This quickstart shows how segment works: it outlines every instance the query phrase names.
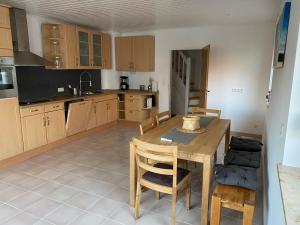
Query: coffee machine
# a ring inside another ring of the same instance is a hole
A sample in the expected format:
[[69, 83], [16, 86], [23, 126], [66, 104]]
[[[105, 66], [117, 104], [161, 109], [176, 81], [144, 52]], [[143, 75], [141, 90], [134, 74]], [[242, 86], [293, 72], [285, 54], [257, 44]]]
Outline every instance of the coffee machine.
[[120, 76], [120, 90], [128, 90], [129, 89], [128, 78], [127, 76]]

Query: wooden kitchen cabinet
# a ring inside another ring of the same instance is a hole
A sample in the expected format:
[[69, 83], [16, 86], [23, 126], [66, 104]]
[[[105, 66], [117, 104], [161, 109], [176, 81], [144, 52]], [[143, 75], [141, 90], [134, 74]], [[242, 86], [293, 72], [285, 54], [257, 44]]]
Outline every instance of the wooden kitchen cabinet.
[[13, 49], [12, 38], [10, 22], [9, 10], [10, 9], [4, 6], [0, 6], [0, 49], [0, 56], [6, 57], [9, 56], [13, 56]]
[[91, 44], [90, 31], [84, 28], [77, 27], [76, 29], [77, 35], [77, 50], [78, 64], [78, 68], [87, 69], [91, 68], [92, 67], [91, 50]]
[[107, 116], [108, 112], [108, 101], [100, 101], [102, 102], [97, 102], [96, 105], [96, 114], [97, 122], [97, 126], [103, 125], [107, 123], [108, 123], [108, 114]]
[[90, 110], [88, 122], [87, 129], [91, 129], [97, 127], [97, 104], [94, 102], [92, 102]]
[[102, 69], [112, 69], [112, 42], [111, 37], [110, 35], [106, 33], [102, 33]]
[[50, 143], [51, 143], [64, 138], [66, 137], [65, 117], [64, 110], [56, 110], [58, 111], [54, 111], [45, 113], [45, 117], [47, 121], [46, 129], [47, 137], [47, 142]]
[[88, 119], [91, 107], [92, 101], [82, 101], [78, 102], [72, 103], [69, 106], [66, 126], [67, 136], [70, 136], [83, 131], [87, 129], [88, 123]]
[[115, 49], [116, 67], [117, 71], [121, 71], [144, 72], [153, 72], [155, 69], [155, 40], [154, 36], [130, 36], [126, 37], [115, 37]]
[[28, 116], [21, 118], [22, 128], [24, 147], [24, 151], [27, 151], [47, 144], [46, 124], [46, 120], [44, 114], [42, 113], [43, 114], [31, 115], [33, 116]]
[[0, 135], [0, 160], [2, 160], [19, 154], [23, 152], [23, 144], [21, 126], [19, 107], [17, 98], [10, 98], [6, 99], [0, 99], [0, 122], [1, 126]]
[[47, 68], [52, 69], [77, 69], [77, 48], [76, 42], [77, 44], [76, 33], [76, 26], [72, 25], [64, 24], [42, 24], [43, 49], [43, 54], [44, 58], [53, 63], [51, 66], [47, 66]]
[[90, 33], [91, 39], [91, 66], [97, 68], [101, 68], [103, 63], [102, 58], [102, 40], [101, 33], [97, 32], [92, 32]]
[[111, 100], [107, 101], [107, 122], [112, 122], [118, 119], [118, 104], [116, 99]]

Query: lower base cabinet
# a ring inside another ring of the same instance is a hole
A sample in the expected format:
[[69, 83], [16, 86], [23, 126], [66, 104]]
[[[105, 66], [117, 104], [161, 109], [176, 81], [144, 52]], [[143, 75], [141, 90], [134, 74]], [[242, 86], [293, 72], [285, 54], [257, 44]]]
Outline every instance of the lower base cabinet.
[[47, 139], [48, 143], [54, 142], [58, 140], [62, 139], [66, 137], [65, 118], [64, 110], [59, 110], [57, 111], [49, 112], [45, 114], [47, 122], [46, 130], [47, 135]]
[[1, 126], [0, 133], [0, 160], [15, 156], [23, 152], [23, 145], [21, 127], [19, 107], [18, 98], [9, 98], [5, 99], [0, 99], [0, 122]]

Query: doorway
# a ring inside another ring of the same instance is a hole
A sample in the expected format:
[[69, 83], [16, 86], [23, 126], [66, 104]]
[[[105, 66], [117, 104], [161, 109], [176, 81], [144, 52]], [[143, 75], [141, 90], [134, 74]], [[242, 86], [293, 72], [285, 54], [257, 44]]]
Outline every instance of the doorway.
[[209, 61], [210, 47], [209, 45], [202, 49], [190, 50], [172, 50], [171, 71], [171, 115], [185, 115], [189, 112], [191, 112], [191, 107], [197, 106], [202, 108], [206, 108], [207, 104], [207, 94]]

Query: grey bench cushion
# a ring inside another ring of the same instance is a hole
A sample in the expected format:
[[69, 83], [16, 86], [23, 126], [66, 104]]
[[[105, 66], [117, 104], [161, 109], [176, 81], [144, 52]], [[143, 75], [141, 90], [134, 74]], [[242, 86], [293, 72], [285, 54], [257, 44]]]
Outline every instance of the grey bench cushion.
[[237, 151], [236, 151], [232, 149], [227, 152], [225, 157], [224, 160], [224, 164], [229, 165], [233, 165], [244, 166], [248, 167], [259, 168], [260, 166], [261, 153], [259, 152], [255, 152]]
[[215, 178], [217, 183], [227, 185], [237, 186], [253, 190], [257, 190], [257, 170], [254, 168], [247, 167], [243, 167], [232, 165], [216, 165], [215, 172]]
[[262, 142], [256, 140], [243, 138], [235, 137], [233, 136], [231, 139], [230, 144], [230, 148], [235, 150], [244, 151], [258, 152], [261, 151]]
[[[143, 176], [144, 179], [157, 184], [165, 186], [172, 187], [173, 181], [173, 176], [169, 175], [164, 175], [158, 174], [151, 172], [147, 171]], [[181, 181], [190, 173], [189, 170], [181, 168], [177, 168], [177, 183], [179, 183]], [[162, 163], [158, 163], [154, 165], [154, 167], [166, 169], [173, 169], [173, 166], [171, 165], [166, 164]]]

